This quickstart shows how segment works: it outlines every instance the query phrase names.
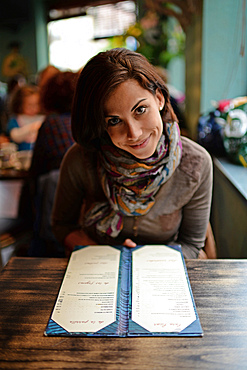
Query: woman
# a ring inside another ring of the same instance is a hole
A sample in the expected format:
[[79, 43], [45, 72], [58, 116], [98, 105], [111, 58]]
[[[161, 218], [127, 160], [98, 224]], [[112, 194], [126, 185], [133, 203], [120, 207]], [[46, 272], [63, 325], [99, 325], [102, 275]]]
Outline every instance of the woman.
[[209, 220], [212, 185], [212, 165], [210, 156], [202, 147], [188, 139], [181, 137], [176, 119], [170, 104], [168, 91], [164, 83], [155, 70], [142, 55], [125, 49], [114, 49], [99, 54], [92, 58], [82, 70], [77, 85], [72, 113], [72, 131], [76, 144], [70, 148], [63, 160], [53, 211], [53, 230], [58, 240], [64, 243], [68, 254], [75, 245], [104, 244], [116, 245], [123, 244], [132, 248], [138, 244], [181, 244], [185, 258], [197, 258], [204, 245], [206, 231]]

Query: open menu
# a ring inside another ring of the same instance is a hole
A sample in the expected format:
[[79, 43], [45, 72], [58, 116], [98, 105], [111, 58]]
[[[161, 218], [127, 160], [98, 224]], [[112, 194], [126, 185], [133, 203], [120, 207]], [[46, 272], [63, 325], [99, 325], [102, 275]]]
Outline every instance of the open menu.
[[189, 280], [185, 263], [180, 246], [147, 245], [134, 248], [105, 246], [88, 246], [78, 247], [72, 252], [62, 283], [55, 305], [45, 331], [45, 335], [50, 336], [109, 336], [113, 337], [154, 336], [202, 336], [203, 334], [196, 308]]

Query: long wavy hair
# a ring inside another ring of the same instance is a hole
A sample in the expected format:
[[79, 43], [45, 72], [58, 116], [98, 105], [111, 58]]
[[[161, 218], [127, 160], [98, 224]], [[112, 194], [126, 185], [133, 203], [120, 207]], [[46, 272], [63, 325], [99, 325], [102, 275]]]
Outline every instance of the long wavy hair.
[[103, 108], [105, 102], [111, 93], [122, 83], [130, 79], [134, 79], [145, 89], [155, 95], [158, 88], [161, 91], [165, 99], [165, 104], [161, 113], [164, 125], [165, 132], [165, 123], [169, 120], [177, 120], [170, 103], [170, 96], [165, 83], [154, 68], [143, 55], [123, 48], [116, 48], [98, 54], [91, 59], [89, 61], [82, 70], [78, 79], [72, 109], [72, 133], [75, 141], [79, 144], [88, 148], [97, 146], [101, 137], [106, 134], [106, 126]]

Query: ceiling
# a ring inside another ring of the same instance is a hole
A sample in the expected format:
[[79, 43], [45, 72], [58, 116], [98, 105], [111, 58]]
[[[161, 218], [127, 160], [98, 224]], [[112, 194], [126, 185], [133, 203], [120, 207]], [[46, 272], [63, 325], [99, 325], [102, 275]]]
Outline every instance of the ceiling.
[[[169, 16], [173, 16], [177, 18], [184, 29], [187, 27], [190, 22], [192, 16], [197, 13], [200, 13], [200, 9], [202, 5], [202, 0], [143, 0], [146, 5], [149, 9], [153, 10], [159, 14], [165, 14]], [[38, 1], [36, 0], [0, 0], [0, 28], [6, 27], [10, 28], [17, 29], [19, 25], [31, 19], [32, 5], [32, 1]], [[50, 9], [64, 9], [100, 5], [107, 4], [111, 4], [127, 0], [38, 0], [43, 3], [47, 12], [47, 20], [49, 20], [48, 15]], [[164, 6], [165, 3], [174, 4], [177, 8], [177, 10]]]
[[45, 3], [48, 9], [56, 9], [67, 8], [78, 7], [91, 6], [107, 4], [111, 3], [115, 3], [121, 1], [126, 1], [124, 0], [43, 0], [43, 3]]
[[[21, 24], [25, 23], [30, 19], [31, 15], [32, 3], [31, 5], [32, 0], [0, 0], [0, 28], [17, 28]], [[119, 2], [120, 1], [127, 1], [125, 0], [41, 0], [47, 10], [47, 14], [50, 9], [63, 9], [77, 7], [82, 7], [100, 5]]]

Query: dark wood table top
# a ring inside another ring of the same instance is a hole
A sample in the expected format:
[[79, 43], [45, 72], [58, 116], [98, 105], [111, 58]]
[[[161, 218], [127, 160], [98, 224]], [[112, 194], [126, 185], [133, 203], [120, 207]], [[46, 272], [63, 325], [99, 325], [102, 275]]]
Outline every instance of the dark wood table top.
[[247, 260], [190, 260], [186, 262], [197, 309], [204, 332], [204, 337], [185, 338], [179, 337], [106, 338], [46, 337], [43, 334], [57, 296], [67, 263], [66, 259], [19, 258], [14, 256], [0, 273], [0, 369], [75, 369], [88, 368], [101, 369], [232, 369], [247, 369]]

